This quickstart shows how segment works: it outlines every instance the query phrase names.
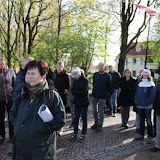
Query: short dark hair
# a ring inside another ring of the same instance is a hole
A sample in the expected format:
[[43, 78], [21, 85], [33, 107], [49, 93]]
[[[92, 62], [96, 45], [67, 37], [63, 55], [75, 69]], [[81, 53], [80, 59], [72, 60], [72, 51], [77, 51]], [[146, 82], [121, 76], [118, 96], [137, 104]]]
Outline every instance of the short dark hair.
[[41, 76], [46, 75], [44, 74], [48, 74], [49, 68], [47, 63], [43, 60], [33, 60], [31, 61], [27, 64], [25, 68], [26, 70], [26, 71], [31, 69], [36, 68], [38, 69]]

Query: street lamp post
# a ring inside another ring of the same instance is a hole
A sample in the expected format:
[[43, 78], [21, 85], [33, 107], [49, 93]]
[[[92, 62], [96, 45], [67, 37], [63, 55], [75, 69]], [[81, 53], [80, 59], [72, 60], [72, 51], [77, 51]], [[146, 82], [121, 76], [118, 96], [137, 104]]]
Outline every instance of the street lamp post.
[[149, 41], [150, 29], [150, 23], [151, 19], [149, 19], [148, 32], [146, 44], [146, 50], [145, 59], [145, 63], [144, 68], [147, 68], [147, 64], [148, 56], [148, 45]]

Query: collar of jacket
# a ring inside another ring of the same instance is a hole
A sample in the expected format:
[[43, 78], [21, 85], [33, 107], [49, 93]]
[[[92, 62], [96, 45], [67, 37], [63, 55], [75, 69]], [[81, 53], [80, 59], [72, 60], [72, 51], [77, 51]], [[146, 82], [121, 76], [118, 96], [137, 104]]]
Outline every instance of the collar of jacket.
[[63, 72], [58, 73], [56, 69], [55, 72], [57, 75], [62, 75], [66, 73], [66, 70], [61, 71]]
[[[123, 79], [127, 81], [126, 76], [124, 76]], [[128, 81], [132, 80], [134, 78], [130, 77], [130, 79]]]
[[97, 73], [102, 74], [106, 73], [106, 71], [102, 72], [98, 71], [100, 72]]

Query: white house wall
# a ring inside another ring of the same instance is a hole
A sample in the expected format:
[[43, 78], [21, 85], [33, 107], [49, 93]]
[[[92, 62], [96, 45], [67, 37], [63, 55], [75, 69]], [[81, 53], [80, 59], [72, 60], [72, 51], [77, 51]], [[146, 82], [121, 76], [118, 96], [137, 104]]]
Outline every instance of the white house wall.
[[[133, 71], [136, 71], [136, 76], [140, 75], [139, 74], [139, 70], [140, 68], [144, 68], [144, 66], [145, 56], [127, 56], [126, 60], [127, 59], [128, 59], [128, 63], [125, 62], [125, 69], [128, 68], [129, 68]], [[155, 63], [147, 63], [147, 68], [151, 69], [153, 70], [158, 69], [157, 64]], [[115, 70], [118, 71], [118, 67], [119, 57], [117, 57], [116, 60], [115, 66]], [[133, 59], [136, 58], [136, 64], [133, 63]], [[141, 61], [142, 57], [143, 59], [143, 64]]]

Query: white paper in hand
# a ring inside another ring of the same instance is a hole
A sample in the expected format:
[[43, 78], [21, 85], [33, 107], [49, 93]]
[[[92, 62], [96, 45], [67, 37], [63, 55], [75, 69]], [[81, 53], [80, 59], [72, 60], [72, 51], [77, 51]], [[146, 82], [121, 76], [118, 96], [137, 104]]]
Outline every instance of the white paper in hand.
[[49, 122], [53, 120], [53, 116], [48, 107], [44, 104], [42, 104], [39, 109], [38, 114], [44, 122], [44, 123]]

